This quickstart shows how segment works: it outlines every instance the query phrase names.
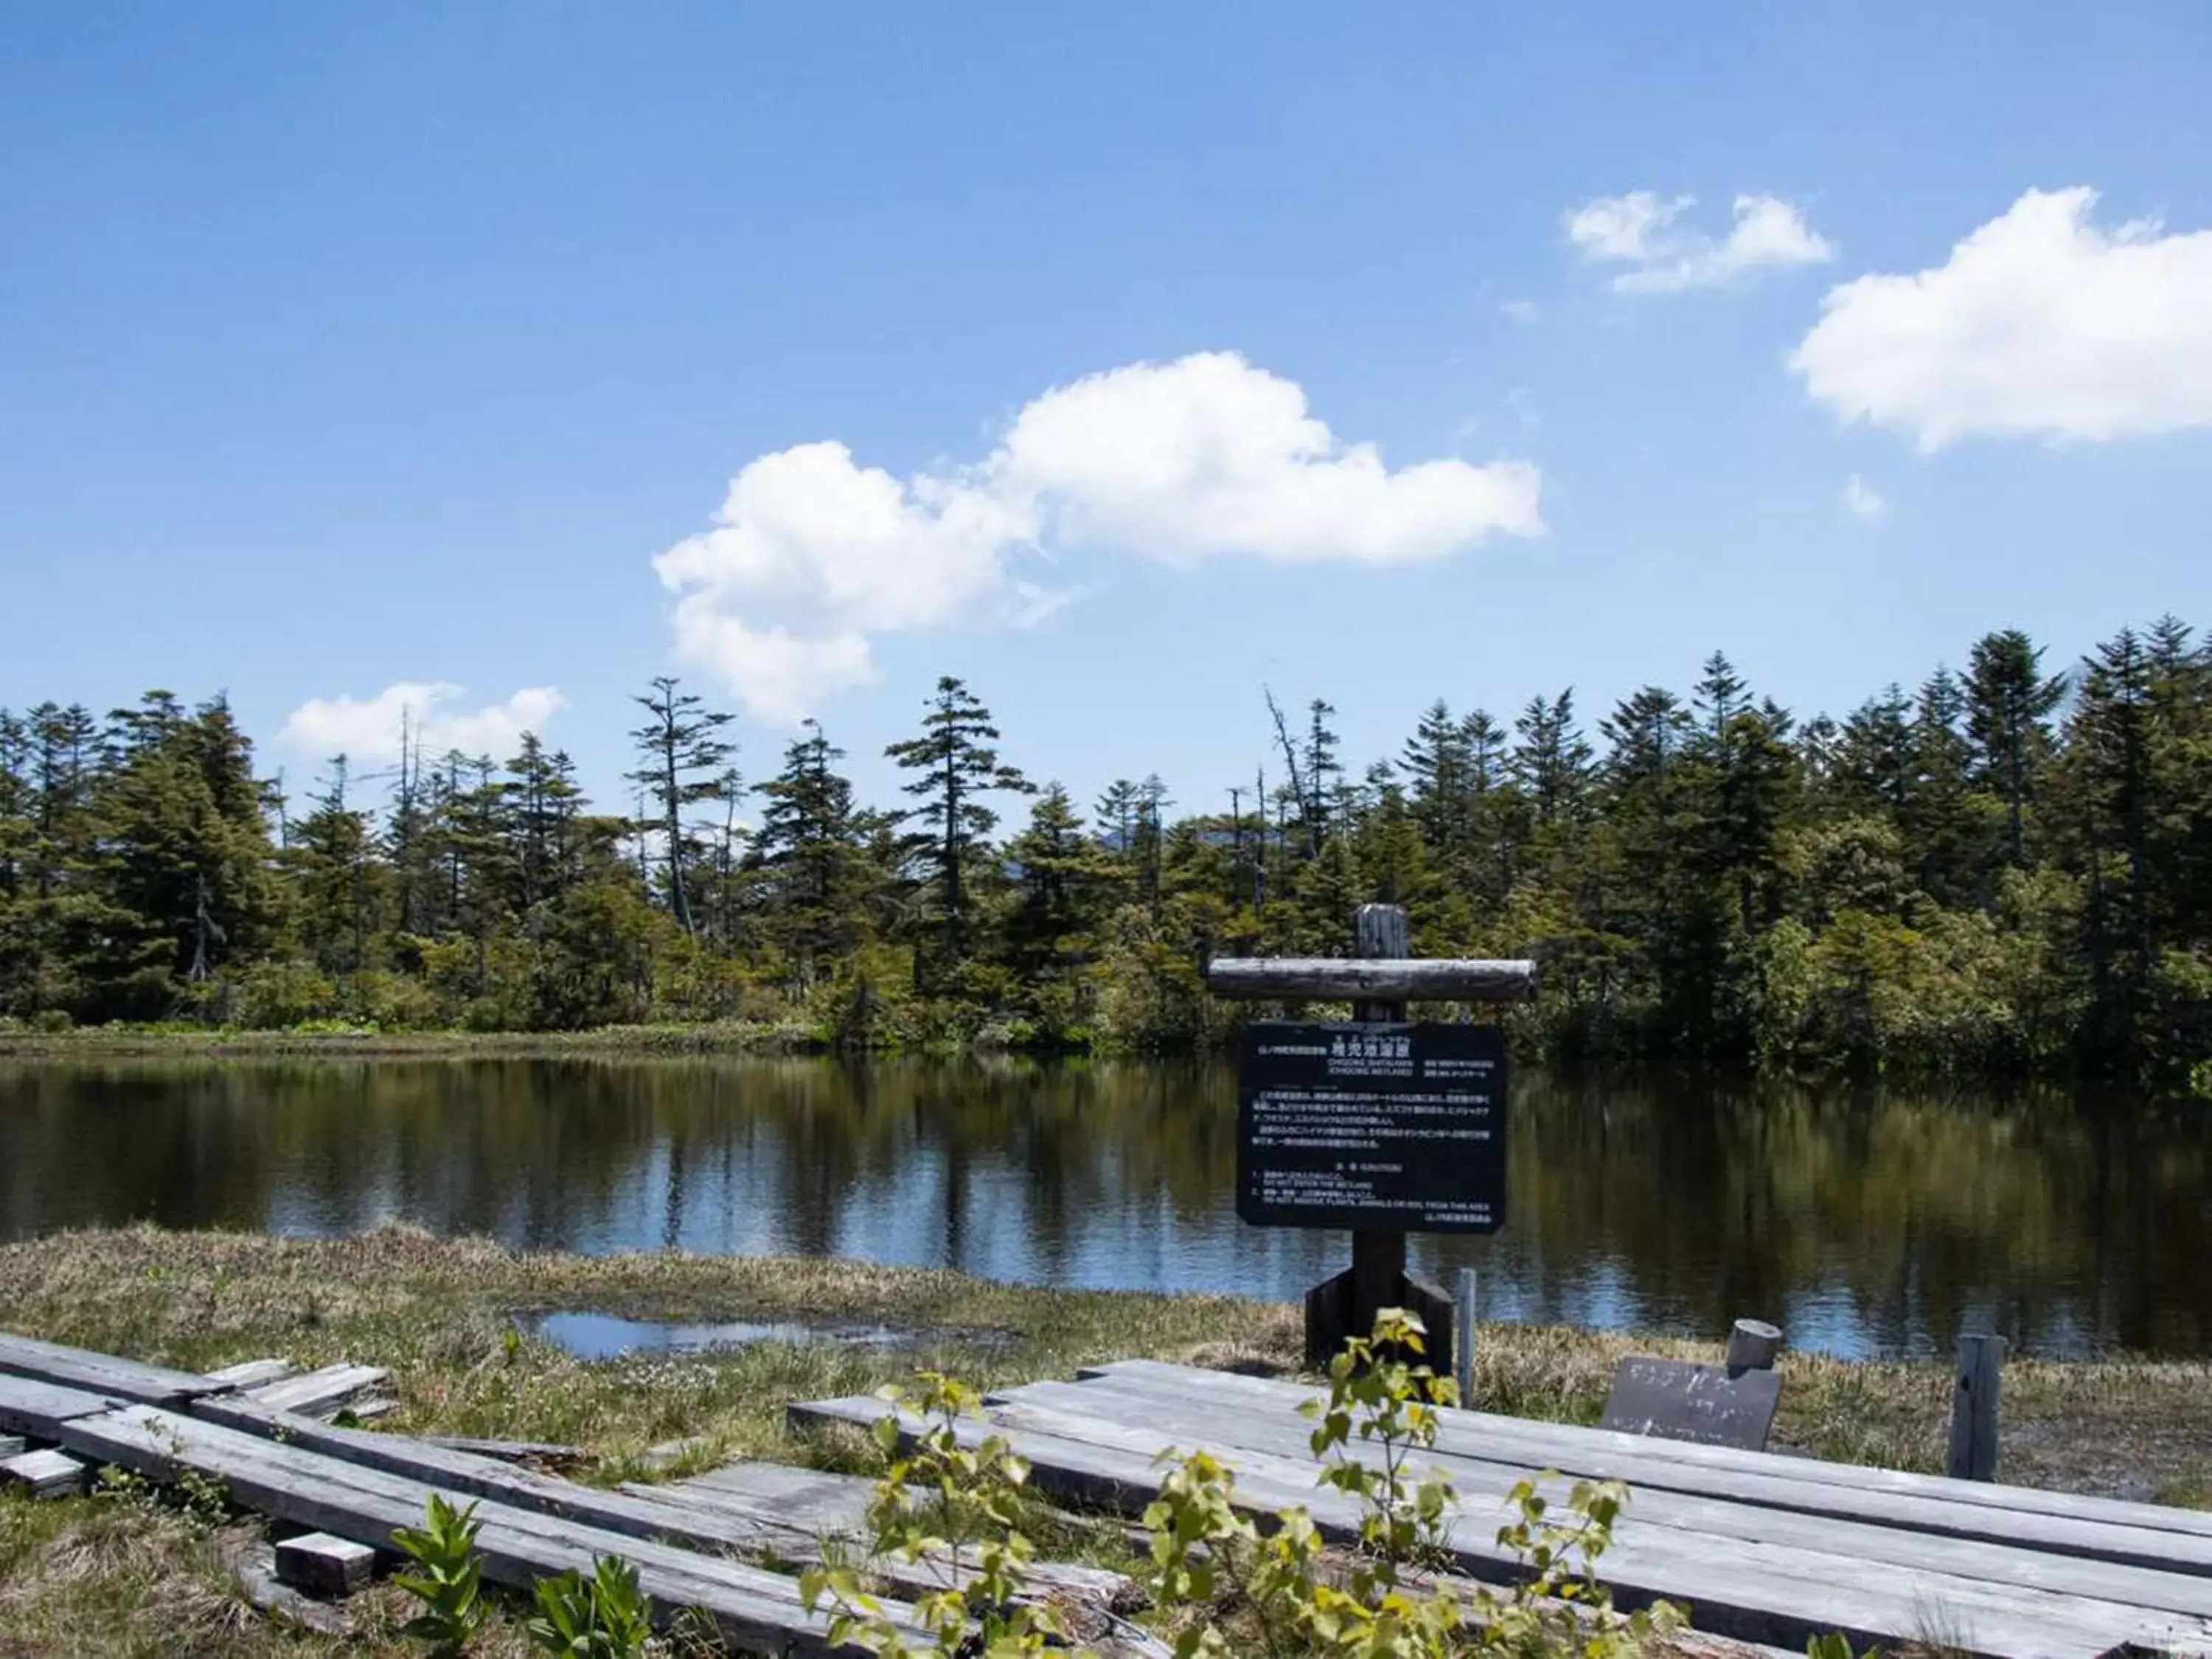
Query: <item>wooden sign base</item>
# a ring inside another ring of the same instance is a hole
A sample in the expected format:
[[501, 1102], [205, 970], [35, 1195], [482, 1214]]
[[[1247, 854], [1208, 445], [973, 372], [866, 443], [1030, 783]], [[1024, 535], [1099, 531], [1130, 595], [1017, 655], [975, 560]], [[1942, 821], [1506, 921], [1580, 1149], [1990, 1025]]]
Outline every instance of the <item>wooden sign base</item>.
[[1441, 1376], [1448, 1374], [1454, 1347], [1455, 1304], [1443, 1291], [1407, 1273], [1404, 1234], [1358, 1231], [1353, 1235], [1353, 1266], [1310, 1288], [1305, 1297], [1305, 1360], [1310, 1369], [1324, 1370], [1349, 1339], [1369, 1335], [1381, 1309], [1401, 1307], [1419, 1318], [1425, 1330], [1423, 1361]]

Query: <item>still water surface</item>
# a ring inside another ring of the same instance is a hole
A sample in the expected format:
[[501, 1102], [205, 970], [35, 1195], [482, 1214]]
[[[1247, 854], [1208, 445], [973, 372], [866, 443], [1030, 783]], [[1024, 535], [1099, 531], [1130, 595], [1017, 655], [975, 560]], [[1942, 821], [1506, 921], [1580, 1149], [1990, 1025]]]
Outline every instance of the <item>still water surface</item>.
[[[352, 1231], [393, 1217], [521, 1245], [591, 1252], [672, 1246], [707, 1252], [836, 1254], [1077, 1286], [1223, 1290], [1290, 1297], [1348, 1259], [1342, 1236], [1250, 1230], [1234, 1217], [1235, 1079], [1229, 1066], [714, 1060], [127, 1063], [0, 1066], [0, 1238], [133, 1220], [307, 1234]], [[1493, 1239], [1417, 1239], [1416, 1261], [1436, 1276], [1477, 1267], [1485, 1316], [1713, 1334], [1741, 1313], [1778, 1319], [1797, 1345], [1852, 1353], [1944, 1352], [1965, 1318], [1985, 1319], [2034, 1352], [2066, 1354], [2115, 1346], [2187, 1355], [2212, 1350], [2212, 1111], [2086, 1101], [2053, 1091], [2007, 1097], [1569, 1079], [1522, 1071], [1514, 1081], [1510, 1220]]]

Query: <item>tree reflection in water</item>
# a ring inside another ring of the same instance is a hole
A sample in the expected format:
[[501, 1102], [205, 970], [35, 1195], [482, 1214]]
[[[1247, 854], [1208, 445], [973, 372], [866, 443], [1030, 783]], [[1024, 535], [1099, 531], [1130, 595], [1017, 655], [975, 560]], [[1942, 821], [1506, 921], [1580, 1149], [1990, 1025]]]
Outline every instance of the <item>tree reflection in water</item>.
[[[1236, 1085], [1226, 1066], [709, 1059], [64, 1064], [0, 1067], [0, 1237], [135, 1220], [304, 1232], [351, 1231], [396, 1216], [536, 1248], [843, 1254], [1077, 1285], [1212, 1289], [1291, 1297], [1342, 1262], [1340, 1237], [1244, 1228], [1232, 1215]], [[1942, 1352], [1970, 1312], [2047, 1353], [2113, 1345], [2181, 1354], [2212, 1352], [2212, 1118], [2046, 1091], [2007, 1096], [1548, 1076], [1523, 1070], [1515, 1081], [1510, 1223], [1495, 1239], [1419, 1239], [1415, 1257], [1433, 1272], [1477, 1266], [1487, 1316], [1717, 1334], [1740, 1313], [1779, 1319], [1798, 1343], [1850, 1352]]]

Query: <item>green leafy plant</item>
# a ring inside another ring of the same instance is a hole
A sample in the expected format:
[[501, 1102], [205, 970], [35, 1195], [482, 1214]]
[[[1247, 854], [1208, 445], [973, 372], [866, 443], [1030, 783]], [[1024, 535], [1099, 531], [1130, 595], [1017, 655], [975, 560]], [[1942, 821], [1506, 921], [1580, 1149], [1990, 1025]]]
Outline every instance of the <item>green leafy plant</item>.
[[105, 1465], [97, 1471], [92, 1494], [95, 1498], [118, 1503], [149, 1505], [157, 1501], [154, 1484], [142, 1474], [119, 1466]]
[[890, 1659], [931, 1654], [977, 1654], [997, 1659], [1042, 1652], [1064, 1638], [1061, 1624], [1053, 1609], [1023, 1598], [1027, 1564], [1034, 1558], [1034, 1545], [1018, 1528], [1018, 1510], [1030, 1469], [1000, 1435], [987, 1436], [971, 1448], [962, 1444], [961, 1421], [978, 1414], [981, 1398], [968, 1386], [938, 1372], [924, 1371], [912, 1389], [895, 1386], [878, 1392], [892, 1409], [875, 1427], [876, 1438], [888, 1461], [866, 1516], [873, 1559], [891, 1557], [934, 1575], [939, 1586], [914, 1601], [914, 1615], [925, 1644], [916, 1645], [861, 1586], [860, 1572], [850, 1565], [823, 1565], [801, 1575], [802, 1593], [810, 1609], [826, 1605], [830, 1608], [830, 1638]]
[[1832, 1632], [1814, 1638], [1808, 1644], [1807, 1649], [1808, 1659], [1877, 1659], [1878, 1649], [1869, 1648], [1863, 1656], [1856, 1653], [1850, 1639], [1839, 1632]]
[[476, 1503], [457, 1509], [434, 1492], [428, 1499], [425, 1528], [397, 1529], [392, 1534], [392, 1543], [415, 1561], [417, 1571], [394, 1575], [393, 1582], [420, 1602], [422, 1611], [404, 1626], [404, 1634], [429, 1644], [434, 1659], [452, 1659], [463, 1653], [488, 1616], [481, 1586], [481, 1561], [475, 1544], [482, 1525], [475, 1518]]
[[538, 1581], [533, 1590], [537, 1612], [526, 1626], [534, 1650], [565, 1659], [635, 1659], [644, 1654], [651, 1632], [650, 1604], [640, 1587], [636, 1569], [617, 1557], [597, 1557], [593, 1574], [588, 1577], [574, 1570]]
[[1467, 1604], [1430, 1575], [1449, 1565], [1449, 1536], [1457, 1493], [1437, 1471], [1415, 1472], [1415, 1459], [1435, 1444], [1437, 1407], [1455, 1401], [1455, 1387], [1422, 1363], [1426, 1332], [1413, 1314], [1385, 1310], [1368, 1338], [1350, 1342], [1330, 1366], [1328, 1396], [1305, 1407], [1322, 1486], [1358, 1499], [1359, 1553], [1348, 1573], [1327, 1572], [1321, 1537], [1304, 1509], [1281, 1511], [1264, 1528], [1237, 1510], [1232, 1473], [1204, 1451], [1172, 1463], [1146, 1517], [1153, 1564], [1150, 1589], [1162, 1607], [1208, 1607], [1236, 1624], [1233, 1637], [1212, 1617], [1177, 1633], [1177, 1659], [1202, 1659], [1250, 1652], [1326, 1656], [1328, 1659], [1445, 1659], [1479, 1653], [1621, 1659], [1685, 1621], [1664, 1602], [1632, 1616], [1618, 1616], [1591, 1569], [1607, 1547], [1627, 1494], [1620, 1487], [1581, 1483], [1569, 1493], [1565, 1520], [1555, 1518], [1536, 1481], [1521, 1482], [1510, 1495], [1511, 1515], [1497, 1540], [1524, 1562], [1528, 1575], [1509, 1592], [1482, 1587]]
[[[1628, 1495], [1618, 1484], [1577, 1483], [1557, 1510], [1541, 1489], [1557, 1476], [1519, 1483], [1496, 1540], [1523, 1564], [1522, 1578], [1509, 1590], [1480, 1587], [1465, 1601], [1439, 1575], [1451, 1568], [1450, 1527], [1467, 1514], [1445, 1476], [1416, 1463], [1436, 1442], [1438, 1408], [1456, 1398], [1451, 1382], [1421, 1363], [1426, 1334], [1416, 1316], [1393, 1309], [1331, 1364], [1328, 1395], [1307, 1407], [1321, 1486], [1357, 1500], [1356, 1548], [1348, 1566], [1331, 1553], [1308, 1510], [1296, 1506], [1260, 1517], [1238, 1501], [1233, 1469], [1211, 1452], [1161, 1453], [1158, 1494], [1145, 1511], [1151, 1596], [1168, 1620], [1176, 1659], [1455, 1659], [1486, 1654], [1522, 1659], [1626, 1659], [1686, 1621], [1665, 1602], [1631, 1615], [1618, 1614], [1593, 1568], [1609, 1547]], [[929, 1563], [945, 1573], [945, 1588], [915, 1602], [915, 1629], [902, 1630], [862, 1587], [860, 1569], [842, 1564], [816, 1568], [802, 1580], [809, 1605], [831, 1607], [830, 1638], [883, 1656], [1036, 1654], [1064, 1638], [1057, 1623], [1020, 1595], [1033, 1548], [1017, 1524], [1029, 1469], [1000, 1436], [960, 1435], [961, 1419], [980, 1409], [978, 1396], [951, 1379], [925, 1372], [917, 1391], [884, 1390], [894, 1409], [875, 1429], [889, 1462], [869, 1513], [875, 1556]]]
[[214, 1530], [228, 1519], [231, 1508], [228, 1485], [221, 1477], [188, 1468], [179, 1469], [173, 1486], [178, 1506], [192, 1526], [202, 1530]]

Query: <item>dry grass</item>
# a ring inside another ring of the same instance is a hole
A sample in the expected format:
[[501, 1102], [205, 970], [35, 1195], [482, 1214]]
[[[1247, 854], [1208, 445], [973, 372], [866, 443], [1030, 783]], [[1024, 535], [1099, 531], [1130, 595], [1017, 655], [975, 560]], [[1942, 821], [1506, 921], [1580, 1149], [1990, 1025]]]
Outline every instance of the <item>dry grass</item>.
[[[392, 1428], [578, 1443], [597, 1457], [591, 1479], [633, 1478], [645, 1449], [680, 1437], [702, 1439], [714, 1454], [865, 1461], [855, 1438], [794, 1446], [781, 1415], [791, 1398], [866, 1391], [926, 1362], [988, 1385], [1069, 1373], [1085, 1362], [1139, 1354], [1282, 1373], [1295, 1367], [1301, 1334], [1295, 1308], [1231, 1298], [1067, 1291], [983, 1283], [951, 1273], [842, 1262], [640, 1254], [598, 1258], [526, 1253], [392, 1226], [345, 1240], [140, 1229], [67, 1233], [0, 1248], [0, 1324], [27, 1334], [196, 1370], [271, 1354], [307, 1367], [347, 1358], [389, 1367], [402, 1406]], [[342, 1650], [327, 1638], [281, 1631], [239, 1601], [214, 1539], [170, 1510], [95, 1498], [55, 1504], [0, 1504], [0, 1653], [289, 1655]], [[2212, 1366], [2120, 1360], [2061, 1364], [2015, 1361], [2005, 1372], [2006, 1480], [2200, 1504], [2212, 1498]], [[1922, 1469], [1940, 1468], [1952, 1384], [1942, 1366], [1786, 1356], [1778, 1444], [1816, 1455]], [[516, 1328], [516, 1313], [574, 1309], [689, 1321], [830, 1319], [883, 1322], [932, 1333], [924, 1348], [889, 1353], [811, 1343], [586, 1364]], [[1618, 1359], [1632, 1352], [1712, 1359], [1710, 1345], [1553, 1328], [1485, 1326], [1479, 1335], [1478, 1404], [1516, 1414], [1594, 1422]], [[398, 1655], [397, 1604], [380, 1590], [347, 1652]], [[520, 1651], [511, 1617], [484, 1652]]]

